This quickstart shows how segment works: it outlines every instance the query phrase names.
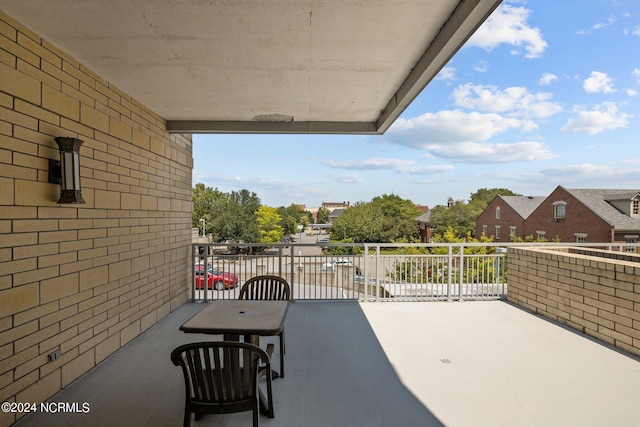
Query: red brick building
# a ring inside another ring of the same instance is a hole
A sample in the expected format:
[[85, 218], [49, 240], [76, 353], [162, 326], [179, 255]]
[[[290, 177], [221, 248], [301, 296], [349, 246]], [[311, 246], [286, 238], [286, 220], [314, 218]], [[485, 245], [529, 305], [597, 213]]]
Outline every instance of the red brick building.
[[532, 235], [536, 238], [543, 238], [550, 240], [558, 239], [563, 242], [617, 242], [636, 243], [640, 237], [640, 191], [636, 190], [570, 189], [558, 186], [525, 221], [524, 228], [526, 235]]
[[548, 197], [512, 196], [496, 196], [476, 220], [476, 236], [493, 236], [494, 242], [511, 241], [511, 235], [521, 238], [531, 236], [535, 239], [551, 241], [558, 240], [562, 242], [625, 243], [637, 243], [640, 239], [640, 190], [567, 189], [559, 185]]
[[428, 209], [420, 215], [416, 220], [418, 224], [419, 229], [420, 241], [422, 243], [430, 243], [433, 235], [433, 230], [430, 226], [430, 217], [431, 213]]
[[523, 239], [526, 235], [524, 231], [524, 223], [527, 218], [545, 199], [544, 197], [522, 196], [503, 196], [497, 195], [479, 216], [476, 221], [476, 237], [483, 236], [492, 237], [495, 242], [512, 240], [512, 235]]

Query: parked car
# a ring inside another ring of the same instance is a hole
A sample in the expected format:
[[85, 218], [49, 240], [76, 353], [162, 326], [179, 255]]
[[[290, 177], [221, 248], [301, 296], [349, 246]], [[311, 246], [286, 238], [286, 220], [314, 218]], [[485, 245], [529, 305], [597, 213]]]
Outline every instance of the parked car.
[[[333, 260], [323, 264], [321, 267], [321, 271], [335, 271], [334, 269], [338, 266], [342, 265], [345, 266], [353, 266], [353, 261], [348, 259], [336, 259], [338, 260]], [[356, 274], [361, 274], [360, 269], [357, 265], [356, 268]]]
[[204, 265], [197, 265], [195, 268], [195, 283], [196, 289], [204, 289], [205, 280], [207, 284], [207, 289], [215, 289], [219, 291], [222, 290], [235, 288], [238, 284], [239, 280], [234, 274], [226, 272], [222, 272], [212, 267], [208, 267], [206, 271]]

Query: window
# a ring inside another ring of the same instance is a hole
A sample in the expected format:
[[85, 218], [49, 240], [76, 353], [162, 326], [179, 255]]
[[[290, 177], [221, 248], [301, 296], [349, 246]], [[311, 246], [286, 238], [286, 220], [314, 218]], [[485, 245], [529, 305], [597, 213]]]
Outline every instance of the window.
[[487, 225], [482, 225], [482, 235], [485, 236], [486, 236], [487, 230]]
[[576, 243], [586, 243], [587, 241], [587, 234], [585, 233], [575, 233], [574, 235], [576, 239]]
[[537, 240], [541, 241], [546, 240], [545, 235], [546, 235], [546, 231], [536, 231], [537, 236]]
[[[628, 244], [634, 244], [638, 243], [638, 239], [640, 236], [636, 235], [626, 235], [625, 238], [625, 242]], [[634, 247], [636, 246], [629, 246], [625, 247], [625, 252], [636, 252], [638, 248]]]
[[497, 240], [501, 238], [500, 235], [500, 226], [495, 226], [495, 239]]
[[639, 200], [636, 200], [632, 201], [632, 216], [640, 216], [640, 202]]
[[516, 237], [516, 226], [510, 226], [510, 236]]
[[500, 207], [497, 207], [496, 210], [496, 219], [498, 219], [499, 221], [500, 217]]
[[561, 219], [565, 219], [566, 217], [566, 202], [562, 201], [557, 202], [553, 203], [554, 209], [554, 219], [558, 220]]

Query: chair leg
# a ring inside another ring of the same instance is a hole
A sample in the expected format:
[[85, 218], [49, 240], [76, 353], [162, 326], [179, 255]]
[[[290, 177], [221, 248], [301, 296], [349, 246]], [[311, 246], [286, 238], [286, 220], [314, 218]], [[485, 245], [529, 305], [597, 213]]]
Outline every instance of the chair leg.
[[286, 353], [286, 348], [284, 336], [284, 331], [283, 329], [279, 335], [280, 335], [281, 344], [284, 350], [284, 353]]
[[284, 370], [284, 363], [285, 345], [284, 332], [283, 330], [280, 334], [280, 370], [279, 375], [282, 379], [285, 375]]
[[253, 427], [258, 427], [259, 425], [259, 406], [258, 402], [254, 402], [253, 409]]
[[184, 419], [183, 423], [184, 427], [190, 427], [191, 425], [191, 413], [187, 410], [185, 410], [184, 415]]
[[268, 372], [267, 379], [267, 396], [268, 404], [267, 402], [268, 408], [267, 407], [268, 412], [268, 417], [270, 418], [274, 418], [274, 408], [272, 390], [272, 377], [271, 372]]

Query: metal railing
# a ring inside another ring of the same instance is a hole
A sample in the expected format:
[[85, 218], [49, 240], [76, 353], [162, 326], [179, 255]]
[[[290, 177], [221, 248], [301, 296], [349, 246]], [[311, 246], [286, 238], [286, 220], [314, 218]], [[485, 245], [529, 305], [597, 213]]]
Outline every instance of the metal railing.
[[[629, 244], [508, 243], [504, 244], [468, 243], [434, 244], [334, 244], [326, 245], [297, 243], [269, 245], [257, 244], [206, 244], [196, 243], [192, 245], [195, 270], [201, 270], [194, 278], [192, 296], [194, 300], [236, 299], [243, 283], [251, 277], [268, 274], [284, 277], [290, 283], [293, 299], [300, 300], [421, 301], [451, 301], [501, 299], [506, 298], [508, 271], [506, 254], [508, 246], [557, 246], [586, 247], [629, 252]], [[330, 252], [343, 252], [349, 255], [337, 255]], [[638, 244], [632, 245], [635, 251], [639, 251]], [[204, 270], [209, 270], [205, 279]]]

